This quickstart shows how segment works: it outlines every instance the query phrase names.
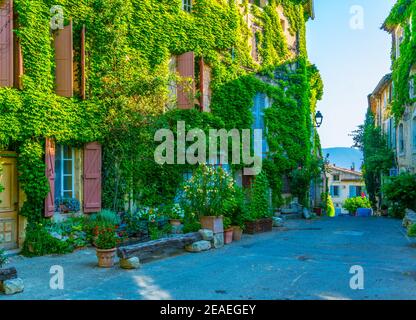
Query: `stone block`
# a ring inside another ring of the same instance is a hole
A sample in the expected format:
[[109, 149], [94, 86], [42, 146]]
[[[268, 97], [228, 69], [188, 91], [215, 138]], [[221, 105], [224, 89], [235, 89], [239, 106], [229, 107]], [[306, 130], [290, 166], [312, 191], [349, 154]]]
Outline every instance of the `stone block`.
[[208, 241], [203, 240], [192, 243], [192, 244], [185, 247], [186, 251], [191, 252], [199, 252], [206, 251], [211, 249], [211, 243]]
[[137, 257], [130, 257], [132, 258], [124, 259], [120, 259], [120, 267], [124, 269], [136, 269], [140, 268], [140, 259]]
[[213, 240], [211, 242], [212, 246], [216, 249], [220, 248], [224, 246], [224, 233], [216, 233], [215, 235], [214, 233]]
[[203, 240], [208, 241], [209, 241], [213, 240], [214, 236], [214, 234], [212, 230], [206, 229], [202, 229], [198, 231], [201, 235]]
[[11, 295], [25, 291], [24, 290], [24, 284], [22, 279], [18, 278], [14, 279], [12, 279], [3, 281], [2, 286], [2, 291], [7, 295]]

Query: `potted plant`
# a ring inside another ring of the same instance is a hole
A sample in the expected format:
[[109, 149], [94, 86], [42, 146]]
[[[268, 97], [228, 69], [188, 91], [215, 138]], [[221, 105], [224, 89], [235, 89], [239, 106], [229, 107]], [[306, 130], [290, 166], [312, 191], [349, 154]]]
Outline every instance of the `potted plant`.
[[168, 214], [169, 219], [169, 223], [173, 226], [180, 226], [184, 217], [184, 211], [180, 205], [181, 204], [174, 204], [171, 208]]
[[266, 232], [272, 231], [273, 227], [272, 211], [270, 207], [269, 198], [270, 200], [270, 194], [268, 181], [266, 175], [262, 172], [255, 178], [254, 182], [251, 197], [251, 201], [250, 205], [249, 212], [245, 226], [245, 232], [251, 234]]
[[224, 244], [230, 244], [233, 240], [233, 228], [231, 225], [231, 219], [228, 217], [224, 217], [223, 221], [224, 225]]
[[96, 253], [98, 260], [98, 266], [100, 267], [109, 268], [114, 266], [114, 261], [116, 250], [117, 245], [121, 242], [115, 226], [102, 225], [97, 227], [97, 235], [94, 243], [96, 247]]
[[194, 214], [199, 217], [202, 228], [212, 230], [215, 234], [224, 232], [223, 221], [223, 216], [229, 208], [224, 204], [233, 199], [235, 192], [233, 178], [225, 171], [220, 167], [216, 168], [202, 164], [195, 171], [191, 179], [184, 184], [183, 189], [180, 195], [180, 202], [183, 208], [190, 214]]

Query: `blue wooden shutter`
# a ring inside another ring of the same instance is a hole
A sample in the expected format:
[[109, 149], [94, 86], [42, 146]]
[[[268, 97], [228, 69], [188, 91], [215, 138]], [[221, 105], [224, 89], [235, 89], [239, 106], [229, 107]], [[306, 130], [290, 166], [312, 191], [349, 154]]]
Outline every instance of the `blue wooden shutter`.
[[330, 195], [333, 196], [334, 196], [334, 186], [330, 186]]

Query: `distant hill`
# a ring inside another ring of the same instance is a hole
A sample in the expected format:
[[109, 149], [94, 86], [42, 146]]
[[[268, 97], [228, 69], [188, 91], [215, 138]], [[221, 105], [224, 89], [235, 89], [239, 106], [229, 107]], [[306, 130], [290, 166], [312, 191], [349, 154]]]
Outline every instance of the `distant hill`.
[[329, 148], [323, 149], [323, 155], [325, 158], [328, 153], [329, 155], [329, 162], [334, 165], [338, 167], [349, 169], [355, 164], [355, 170], [361, 171], [361, 167], [363, 162], [363, 155], [361, 151], [357, 149], [353, 148], [338, 147], [336, 148]]

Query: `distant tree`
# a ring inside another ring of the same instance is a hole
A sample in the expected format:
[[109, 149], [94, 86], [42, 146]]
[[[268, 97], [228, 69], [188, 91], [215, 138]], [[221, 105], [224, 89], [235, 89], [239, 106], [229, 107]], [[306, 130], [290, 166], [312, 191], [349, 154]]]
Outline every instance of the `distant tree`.
[[365, 123], [355, 131], [354, 142], [362, 149], [364, 156], [364, 163], [362, 168], [367, 189], [373, 208], [377, 209], [382, 204], [377, 202], [377, 198], [381, 199], [381, 194], [382, 176], [388, 174], [389, 170], [394, 166], [394, 153], [388, 146], [386, 137], [380, 127], [375, 126], [374, 117], [370, 109], [368, 110], [366, 116]]

